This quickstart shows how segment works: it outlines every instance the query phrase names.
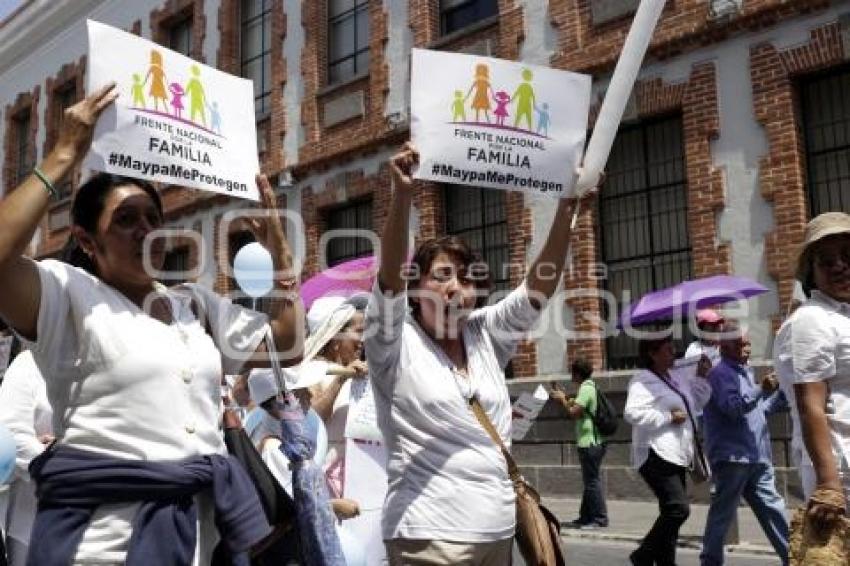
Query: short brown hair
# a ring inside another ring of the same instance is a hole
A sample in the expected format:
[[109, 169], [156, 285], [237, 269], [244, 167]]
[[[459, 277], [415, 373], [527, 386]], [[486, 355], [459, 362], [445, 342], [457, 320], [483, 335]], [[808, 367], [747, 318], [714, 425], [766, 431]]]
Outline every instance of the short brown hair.
[[[485, 266], [485, 270], [475, 273], [474, 281], [476, 289], [480, 292], [476, 298], [476, 308], [483, 306], [491, 288], [491, 280], [489, 266], [482, 260], [480, 255], [472, 250], [462, 238], [454, 235], [449, 235], [423, 241], [416, 249], [410, 264], [411, 268], [406, 275], [408, 286], [412, 288], [420, 285], [422, 277], [430, 271], [432, 263], [437, 256], [444, 253], [460, 264], [463, 269], [467, 269], [474, 264]], [[410, 304], [415, 317], [418, 312], [418, 304], [411, 300]]]

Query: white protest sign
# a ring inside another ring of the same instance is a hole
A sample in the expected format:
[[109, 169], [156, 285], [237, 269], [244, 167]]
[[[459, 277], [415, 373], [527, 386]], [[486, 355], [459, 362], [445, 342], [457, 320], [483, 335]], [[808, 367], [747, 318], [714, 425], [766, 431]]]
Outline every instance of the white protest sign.
[[512, 414], [513, 418], [512, 423], [511, 436], [512, 440], [520, 440], [524, 438], [530, 429], [533, 423], [546, 403], [549, 397], [548, 393], [542, 385], [538, 385], [533, 394], [526, 392], [522, 392], [512, 406]]
[[351, 383], [349, 407], [344, 435], [346, 438], [380, 442], [384, 441], [383, 436], [377, 424], [377, 416], [371, 384], [368, 378], [362, 379], [353, 379]]
[[236, 77], [200, 63], [135, 35], [88, 20], [88, 49], [87, 88], [89, 93], [114, 80], [120, 93], [115, 103], [104, 111], [97, 123], [91, 148], [85, 162], [85, 166], [101, 171], [171, 184], [192, 187], [253, 200], [260, 200], [254, 177], [259, 170], [256, 138], [253, 87], [252, 81]]
[[412, 60], [411, 103], [411, 136], [420, 153], [420, 165], [415, 177], [426, 180], [547, 194], [561, 198], [571, 196], [574, 173], [581, 160], [586, 133], [590, 96], [591, 80], [589, 76], [532, 65], [479, 56], [414, 49]]

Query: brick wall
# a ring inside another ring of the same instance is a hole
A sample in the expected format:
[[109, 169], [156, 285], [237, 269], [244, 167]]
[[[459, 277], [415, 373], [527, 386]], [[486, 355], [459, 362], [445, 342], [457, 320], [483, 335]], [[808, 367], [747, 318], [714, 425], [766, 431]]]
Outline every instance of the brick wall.
[[[720, 242], [717, 230], [717, 214], [723, 209], [724, 199], [722, 176], [713, 168], [710, 144], [719, 132], [719, 113], [714, 63], [705, 63], [693, 67], [686, 83], [668, 84], [659, 79], [640, 81], [635, 86], [634, 97], [637, 119], [680, 112], [682, 119], [686, 174], [688, 191], [688, 229], [692, 252], [692, 265], [694, 278], [732, 272], [729, 243]], [[573, 275], [565, 274], [565, 287], [572, 290], [594, 290], [601, 287], [593, 266], [599, 256], [596, 227], [598, 223], [598, 212], [594, 202], [594, 209], [579, 222], [573, 244], [575, 268]], [[598, 322], [602, 314], [600, 303], [595, 297], [580, 295], [566, 302], [575, 311], [575, 329], [584, 334], [602, 330]], [[583, 339], [568, 341], [568, 354], [570, 358], [583, 357], [590, 359], [596, 367], [604, 367], [604, 344], [602, 340]], [[595, 119], [597, 105], [591, 117]]]
[[169, 37], [171, 28], [175, 25], [187, 19], [191, 22], [191, 47], [189, 56], [197, 61], [206, 62], [203, 52], [203, 43], [206, 33], [206, 17], [204, 11], [204, 0], [167, 0], [161, 8], [152, 10], [150, 14], [150, 24], [152, 36], [152, 40], [168, 48], [170, 43]]
[[795, 81], [806, 74], [841, 64], [845, 59], [846, 46], [839, 26], [836, 22], [813, 30], [807, 43], [781, 51], [768, 42], [751, 47], [750, 61], [755, 117], [764, 126], [770, 152], [759, 163], [761, 191], [765, 199], [773, 204], [776, 228], [766, 238], [765, 251], [769, 275], [777, 281], [781, 308], [780, 313], [785, 313], [793, 291], [797, 246], [802, 242], [805, 224], [808, 218], [803, 138], [798, 117]]

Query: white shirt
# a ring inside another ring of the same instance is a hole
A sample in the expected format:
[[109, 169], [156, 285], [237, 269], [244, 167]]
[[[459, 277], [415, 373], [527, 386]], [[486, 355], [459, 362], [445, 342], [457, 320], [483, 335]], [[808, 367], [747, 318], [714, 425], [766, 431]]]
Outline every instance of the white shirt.
[[[693, 460], [694, 432], [690, 417], [681, 424], [672, 424], [672, 411], [676, 409], [686, 410], [682, 398], [650, 370], [644, 369], [634, 375], [629, 384], [623, 418], [632, 425], [632, 462], [635, 469], [639, 469], [646, 461], [650, 448], [661, 458], [671, 463], [688, 468]], [[711, 397], [711, 388], [707, 380], [700, 378], [690, 379], [671, 369], [669, 373], [673, 384], [685, 397], [692, 412], [701, 410]]]
[[794, 383], [826, 382], [829, 388], [826, 413], [831, 435], [831, 442], [839, 469], [847, 469], [850, 465], [850, 305], [839, 302], [818, 291], [813, 291], [811, 297], [792, 314], [787, 323], [790, 328], [790, 336], [785, 347], [792, 365]]
[[15, 477], [10, 487], [10, 504], [5, 525], [6, 534], [24, 545], [28, 545], [36, 508], [35, 485], [30, 479], [28, 471], [29, 462], [42, 453], [45, 447], [37, 438], [42, 435], [52, 434], [52, 410], [47, 400], [45, 383], [29, 351], [23, 351], [13, 361], [7, 370], [0, 391], [0, 423], [6, 425], [14, 437], [16, 448], [16, 462]]
[[471, 411], [467, 401], [474, 392], [507, 446], [510, 442], [511, 408], [503, 371], [523, 334], [529, 330], [541, 313], [529, 302], [525, 284], [519, 287], [497, 304], [476, 310], [470, 316], [462, 331], [468, 360], [469, 379], [457, 375], [448, 359], [408, 313], [406, 292], [388, 299], [376, 285], [367, 312], [365, 345], [380, 428], [386, 440], [388, 457], [388, 491], [383, 510], [382, 531], [384, 539], [427, 539], [464, 542], [491, 542], [513, 537], [515, 525], [515, 496], [503, 456]]
[[[54, 410], [54, 433], [62, 444], [116, 458], [147, 460], [178, 460], [202, 454], [225, 454], [225, 448], [219, 426], [221, 410], [220, 381], [222, 373], [237, 374], [244, 360], [239, 355], [254, 351], [267, 331], [266, 316], [242, 308], [198, 285], [186, 285], [181, 293], [168, 290], [175, 321], [170, 326], [147, 315], [124, 295], [82, 270], [55, 260], [36, 262], [42, 285], [36, 342], [28, 344], [47, 385], [48, 398]], [[76, 561], [84, 563], [123, 563], [137, 504], [100, 506], [77, 549]], [[195, 563], [207, 564], [218, 538], [213, 521], [211, 498], [205, 493], [196, 498], [200, 524]], [[199, 303], [199, 312], [206, 315], [215, 343], [193, 311], [190, 296]]]
[[710, 360], [712, 367], [717, 365], [721, 359], [721, 357], [718, 345], [708, 345], [699, 340], [695, 340], [687, 347], [684, 357], [685, 359], [696, 358], [705, 355]]
[[813, 465], [805, 449], [802, 437], [802, 431], [799, 412], [793, 387], [794, 383], [794, 368], [791, 344], [792, 326], [789, 318], [781, 326], [774, 341], [774, 367], [780, 388], [784, 394], [789, 406], [789, 411], [792, 421], [791, 451], [795, 466], [805, 465], [809, 467]]

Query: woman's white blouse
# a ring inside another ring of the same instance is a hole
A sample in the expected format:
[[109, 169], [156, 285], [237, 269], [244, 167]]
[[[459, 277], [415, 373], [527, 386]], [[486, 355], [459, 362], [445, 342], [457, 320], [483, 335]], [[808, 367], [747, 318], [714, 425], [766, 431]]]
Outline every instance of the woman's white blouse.
[[831, 435], [831, 443], [840, 470], [847, 470], [850, 466], [850, 305], [837, 301], [818, 291], [813, 291], [812, 296], [789, 317], [790, 335], [784, 346], [786, 356], [791, 359], [794, 383], [825, 382], [829, 388], [826, 413]]
[[37, 504], [34, 482], [29, 479], [28, 464], [46, 448], [39, 440], [39, 436], [52, 434], [52, 410], [47, 400], [45, 384], [29, 351], [22, 351], [12, 362], [5, 374], [0, 391], [0, 423], [4, 424], [14, 436], [16, 448], [16, 462], [15, 477], [10, 486], [9, 493], [10, 505], [6, 519], [5, 534], [23, 544], [28, 544]]
[[[662, 459], [674, 464], [686, 467], [690, 466], [693, 458], [694, 432], [690, 419], [681, 424], [673, 424], [671, 412], [676, 409], [685, 410], [684, 404], [681, 397], [651, 371], [644, 369], [633, 376], [629, 384], [624, 415], [624, 419], [632, 425], [632, 461], [635, 469], [639, 468], [645, 463], [651, 447]], [[691, 410], [695, 414], [703, 408], [711, 397], [711, 389], [707, 380], [697, 377], [686, 377], [683, 373], [670, 369], [671, 382], [686, 398]]]
[[[36, 262], [42, 285], [36, 341], [28, 344], [47, 385], [48, 398], [54, 410], [54, 432], [60, 443], [117, 458], [148, 460], [177, 460], [201, 454], [223, 454], [225, 449], [219, 427], [221, 411], [220, 382], [223, 373], [238, 373], [247, 353], [254, 351], [268, 330], [266, 316], [239, 306], [193, 283], [167, 292], [175, 319], [171, 325], [153, 319], [121, 293], [82, 270], [54, 260]], [[89, 563], [122, 562], [136, 505], [101, 506], [78, 549], [77, 561]], [[202, 523], [196, 560], [203, 563], [217, 538], [211, 520], [211, 502], [201, 495], [199, 513]], [[206, 324], [196, 317], [195, 311], [207, 319]]]

